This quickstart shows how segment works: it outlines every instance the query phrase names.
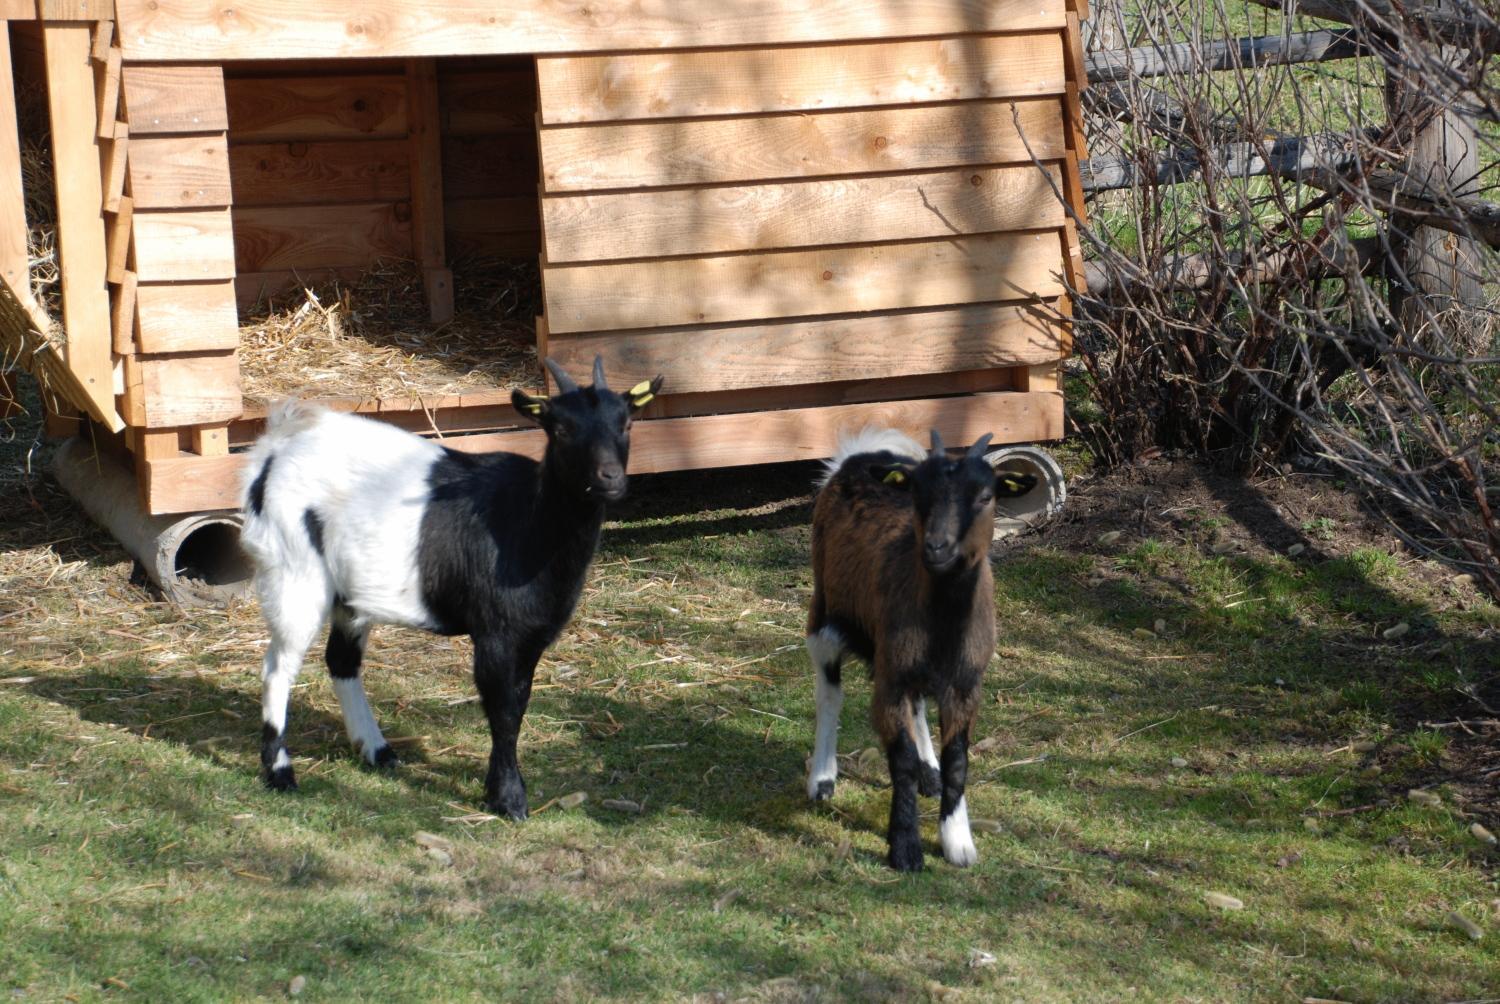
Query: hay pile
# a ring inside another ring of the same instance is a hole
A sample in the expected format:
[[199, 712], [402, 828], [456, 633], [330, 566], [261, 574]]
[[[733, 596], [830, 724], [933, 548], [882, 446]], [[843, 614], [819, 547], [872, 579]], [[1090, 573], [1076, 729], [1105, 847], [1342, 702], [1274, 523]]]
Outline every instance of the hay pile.
[[455, 319], [438, 327], [429, 323], [419, 272], [411, 262], [383, 261], [353, 282], [326, 281], [274, 296], [245, 312], [241, 327], [240, 362], [245, 402], [265, 404], [290, 396], [333, 398], [421, 398], [541, 383], [535, 332], [540, 286], [535, 263], [498, 259], [461, 262], [455, 270]]

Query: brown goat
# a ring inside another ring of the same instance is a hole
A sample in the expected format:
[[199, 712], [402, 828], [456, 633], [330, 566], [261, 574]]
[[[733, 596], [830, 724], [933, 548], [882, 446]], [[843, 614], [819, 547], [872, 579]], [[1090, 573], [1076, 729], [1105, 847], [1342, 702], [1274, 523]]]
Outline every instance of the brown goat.
[[[814, 801], [831, 798], [837, 773], [836, 738], [842, 701], [841, 660], [850, 652], [870, 665], [874, 683], [871, 708], [874, 727], [886, 751], [893, 789], [888, 832], [889, 864], [900, 871], [922, 868], [916, 794], [941, 795], [940, 838], [946, 860], [963, 867], [977, 860], [968, 821], [965, 793], [969, 737], [980, 699], [982, 676], [995, 648], [993, 577], [988, 563], [996, 496], [1018, 496], [1035, 487], [1035, 477], [993, 470], [982, 456], [991, 436], [985, 435], [960, 458], [948, 458], [935, 430], [927, 457], [915, 442], [893, 430], [867, 430], [842, 444], [815, 502], [812, 543], [814, 584], [806, 640], [816, 676], [818, 725], [807, 793]], [[938, 704], [943, 745], [940, 764], [934, 753], [925, 713], [929, 696]]]

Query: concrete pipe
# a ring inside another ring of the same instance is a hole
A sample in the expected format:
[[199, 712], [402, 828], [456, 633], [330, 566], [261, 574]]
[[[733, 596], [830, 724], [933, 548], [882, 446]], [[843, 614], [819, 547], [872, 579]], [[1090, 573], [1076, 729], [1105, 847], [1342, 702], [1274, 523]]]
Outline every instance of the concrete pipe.
[[1037, 486], [1023, 496], [998, 500], [994, 536], [998, 539], [1014, 535], [1044, 523], [1060, 511], [1066, 500], [1066, 487], [1063, 472], [1056, 460], [1046, 451], [1035, 446], [1004, 446], [986, 454], [986, 459], [993, 467], [1037, 476]]
[[90, 444], [76, 437], [67, 440], [55, 454], [52, 470], [59, 483], [96, 523], [109, 532], [137, 561], [169, 601], [180, 606], [222, 605], [249, 592], [253, 573], [238, 544], [242, 517], [236, 512], [217, 512], [182, 515], [152, 516], [143, 510], [131, 471], [112, 457], [98, 454]]

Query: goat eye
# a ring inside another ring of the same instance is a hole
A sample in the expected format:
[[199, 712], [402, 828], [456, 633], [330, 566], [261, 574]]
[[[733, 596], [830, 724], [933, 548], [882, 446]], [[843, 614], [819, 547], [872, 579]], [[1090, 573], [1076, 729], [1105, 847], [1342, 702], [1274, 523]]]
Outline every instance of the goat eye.
[[988, 491], [983, 491], [976, 499], [975, 503], [976, 507], [982, 507], [990, 503], [994, 497], [992, 492]]

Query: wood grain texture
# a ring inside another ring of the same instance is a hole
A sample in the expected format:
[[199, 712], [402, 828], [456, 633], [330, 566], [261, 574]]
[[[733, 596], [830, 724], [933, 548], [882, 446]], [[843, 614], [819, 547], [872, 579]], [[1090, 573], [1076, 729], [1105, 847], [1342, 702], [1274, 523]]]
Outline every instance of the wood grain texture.
[[88, 395], [92, 415], [114, 416], [112, 340], [109, 293], [106, 282], [107, 257], [93, 73], [90, 57], [91, 37], [88, 23], [48, 24], [43, 30], [52, 149], [67, 365]]
[[224, 83], [230, 132], [236, 142], [254, 142], [367, 138], [401, 138], [407, 134], [406, 83], [402, 75], [370, 75], [362, 76], [318, 77], [230, 78]]
[[445, 206], [447, 251], [450, 258], [456, 259], [465, 255], [534, 256], [539, 254], [541, 243], [538, 204], [535, 196], [505, 197], [450, 199]]
[[230, 279], [234, 274], [234, 240], [229, 209], [211, 209], [184, 211], [144, 211], [137, 209], [133, 216], [132, 245], [138, 277], [142, 283], [187, 280]]
[[242, 409], [238, 362], [233, 351], [182, 355], [135, 355], [126, 357], [126, 385], [124, 398], [131, 425], [152, 429], [225, 422], [237, 417]]
[[[410, 160], [413, 256], [423, 269], [443, 267], [444, 262], [444, 223], [438, 90], [435, 61], [429, 59], [409, 60], [406, 70]], [[446, 317], [432, 316], [434, 323], [451, 319], [451, 308]]]
[[140, 352], [149, 354], [194, 351], [230, 350], [238, 347], [239, 335], [234, 283], [227, 279], [206, 282], [142, 283], [136, 289], [137, 340]]
[[587, 371], [596, 353], [604, 358], [608, 374], [625, 374], [623, 386], [661, 373], [670, 395], [829, 381], [870, 380], [911, 375], [1037, 364], [1062, 357], [1061, 333], [1043, 311], [1016, 304], [986, 304], [934, 310], [888, 312], [755, 325], [551, 336], [546, 352], [570, 371]]
[[[633, 427], [629, 471], [634, 474], [819, 459], [832, 455], [840, 433], [871, 425], [899, 428], [921, 439], [934, 427], [948, 442], [971, 442], [986, 432], [994, 433], [996, 444], [1053, 440], [1063, 436], [1063, 406], [1060, 394], [995, 392], [945, 398], [857, 404], [767, 412], [639, 421]], [[148, 507], [152, 513], [189, 512], [237, 506], [244, 454], [213, 458], [177, 457], [148, 462], [145, 482]], [[443, 445], [466, 452], [509, 451], [539, 458], [546, 442], [541, 430], [522, 429], [509, 432], [445, 438]]]
[[127, 271], [123, 273], [119, 282], [111, 292], [111, 320], [114, 354], [121, 356], [130, 354], [136, 351], [135, 330], [137, 280], [135, 274]]
[[37, 9], [36, 16], [43, 21], [87, 22], [112, 19], [115, 15], [112, 0], [37, 0]]
[[1063, 181], [1056, 165], [1047, 174], [1030, 165], [1001, 168], [973, 168], [925, 173], [747, 186], [657, 190], [547, 197], [541, 202], [548, 263], [639, 257], [724, 253], [733, 251], [895, 240], [1062, 226], [1065, 213], [1053, 192]]
[[640, 53], [539, 58], [537, 68], [543, 122], [548, 124], [797, 111], [973, 99], [1061, 94], [1065, 81], [1062, 43], [1057, 35], [1042, 34], [893, 41], [863, 44], [665, 53]]
[[0, 150], [8, 154], [0, 158], [0, 278], [30, 304], [32, 300], [30, 288], [24, 193], [19, 157], [9, 154], [20, 149], [9, 30], [0, 30]]
[[343, 205], [290, 207], [261, 207], [236, 210], [233, 240], [237, 270], [244, 272], [368, 265], [382, 257], [412, 258], [412, 237], [408, 203], [359, 203]]
[[1058, 277], [1063, 267], [1059, 231], [963, 237], [903, 244], [616, 264], [550, 267], [543, 270], [548, 326], [554, 336], [562, 333], [737, 321], [1055, 296], [1064, 291]]
[[514, 65], [492, 69], [458, 72], [439, 70], [439, 93], [444, 136], [476, 136], [518, 131], [530, 132], [534, 129], [537, 103], [536, 77], [531, 62], [517, 60]]
[[236, 207], [321, 204], [360, 201], [394, 201], [406, 198], [410, 191], [410, 166], [408, 146], [404, 140], [393, 140], [271, 143], [254, 143], [230, 146], [228, 154], [233, 200]]
[[102, 175], [102, 207], [107, 212], [117, 212], [123, 193], [126, 179], [129, 142], [128, 124], [116, 121], [113, 138], [102, 143], [100, 147], [100, 168]]
[[133, 199], [137, 208], [149, 209], [221, 207], [231, 203], [231, 181], [227, 142], [224, 133], [180, 136], [156, 135], [131, 138], [128, 163], [128, 176]]
[[314, 4], [293, 0], [260, 0], [247, 10], [229, 0], [118, 0], [119, 22], [127, 27], [122, 39], [127, 59], [168, 61], [278, 58], [407, 57], [553, 52], [573, 52], [813, 42], [1061, 28], [1064, 14], [1063, 0], [880, 0], [858, 4], [828, 0], [723, 0], [712, 5], [683, 4], [678, 0], [592, 0], [586, 5], [487, 0], [447, 0], [442, 4], [415, 5], [395, 0], [328, 0]]
[[106, 280], [112, 284], [123, 283], [128, 261], [134, 202], [130, 196], [123, 196], [115, 213], [107, 218], [106, 247], [107, 265]]
[[165, 66], [133, 65], [122, 68], [122, 89], [127, 118], [135, 135], [156, 133], [219, 132], [228, 128], [223, 72], [220, 66]]
[[118, 112], [120, 89], [121, 53], [118, 48], [112, 47], [108, 49], [105, 62], [97, 66], [95, 77], [96, 93], [96, 107], [98, 116], [97, 135], [102, 139], [109, 139], [113, 134]]
[[918, 170], [962, 165], [1030, 162], [1022, 132], [1038, 160], [1060, 159], [1065, 153], [1060, 100], [1043, 98], [1013, 102], [992, 102], [725, 119], [544, 127], [541, 131], [542, 176], [547, 192], [705, 184], [884, 171]]
[[[241, 309], [250, 309], [273, 298], [285, 296], [293, 298], [292, 307], [306, 300], [301, 291], [307, 286], [332, 281], [354, 283], [369, 272], [366, 266], [344, 266], [336, 268], [287, 269], [261, 272], [238, 271], [233, 282], [237, 306]], [[283, 300], [282, 307], [289, 305]]]

